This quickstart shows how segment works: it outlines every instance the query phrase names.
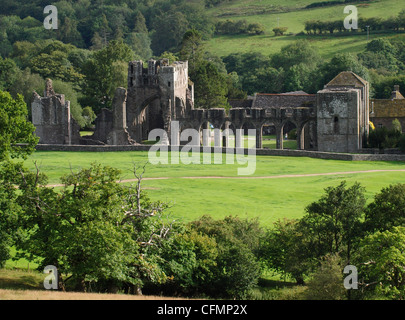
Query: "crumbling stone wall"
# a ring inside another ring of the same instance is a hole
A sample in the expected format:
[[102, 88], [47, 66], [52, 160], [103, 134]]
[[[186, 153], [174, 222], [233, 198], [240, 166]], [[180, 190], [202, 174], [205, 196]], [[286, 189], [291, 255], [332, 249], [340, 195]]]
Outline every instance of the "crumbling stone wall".
[[97, 144], [120, 145], [133, 145], [137, 143], [129, 137], [130, 136], [127, 130], [127, 114], [126, 109], [127, 89], [120, 87], [116, 89], [112, 104], [112, 110], [103, 108], [95, 121], [95, 130], [92, 136], [88, 138], [84, 138], [86, 144]]
[[44, 144], [78, 144], [80, 140], [79, 130], [80, 128], [71, 116], [70, 109], [70, 101], [66, 100], [64, 95], [55, 93], [52, 85], [52, 81], [49, 78], [46, 82], [46, 86], [44, 92], [44, 96], [42, 97], [36, 92], [33, 93], [33, 100], [31, 105], [32, 117], [32, 121], [36, 129], [36, 135], [40, 138], [39, 143]]

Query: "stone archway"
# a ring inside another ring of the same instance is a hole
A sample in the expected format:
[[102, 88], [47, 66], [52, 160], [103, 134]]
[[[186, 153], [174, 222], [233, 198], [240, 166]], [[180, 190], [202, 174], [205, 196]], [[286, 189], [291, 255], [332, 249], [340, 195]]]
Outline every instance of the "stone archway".
[[[280, 131], [280, 138], [282, 139], [280, 142], [280, 149], [297, 149], [298, 147], [298, 136], [300, 137], [302, 136], [296, 132], [301, 131], [301, 129], [297, 124], [296, 122], [291, 119], [287, 119], [282, 123]], [[286, 140], [290, 142], [286, 145]]]

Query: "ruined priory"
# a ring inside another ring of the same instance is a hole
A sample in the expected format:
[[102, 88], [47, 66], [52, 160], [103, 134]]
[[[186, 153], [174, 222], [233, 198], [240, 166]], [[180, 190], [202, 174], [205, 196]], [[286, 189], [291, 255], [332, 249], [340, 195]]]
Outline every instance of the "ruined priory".
[[[64, 145], [136, 145], [147, 139], [150, 131], [156, 128], [163, 128], [170, 135], [172, 121], [177, 121], [181, 131], [190, 128], [202, 133], [203, 129], [215, 128], [227, 133], [234, 132], [238, 129], [256, 129], [256, 148], [262, 148], [263, 132], [276, 134], [276, 149], [283, 149], [283, 140], [289, 129], [296, 128], [297, 149], [331, 152], [356, 153], [363, 149], [369, 132], [370, 120], [377, 126], [389, 126], [394, 118], [398, 119], [405, 128], [405, 100], [399, 91], [399, 86], [394, 88], [391, 99], [381, 100], [370, 99], [368, 82], [352, 72], [341, 72], [314, 95], [299, 91], [279, 94], [258, 93], [245, 100], [229, 101], [231, 108], [200, 109], [194, 108], [194, 85], [188, 77], [188, 61], [170, 63], [167, 59], [157, 61], [149, 60], [146, 67], [142, 61], [129, 62], [127, 89], [117, 87], [111, 109], [102, 109], [95, 122], [94, 134], [89, 137], [80, 137], [79, 128], [70, 113], [70, 102], [65, 99], [64, 95], [55, 93], [52, 87], [52, 82], [48, 78], [43, 97], [34, 91], [32, 106], [32, 121], [36, 128], [36, 133], [40, 138], [39, 144]], [[215, 147], [242, 147], [236, 135], [234, 144], [225, 133], [223, 139], [215, 140]], [[209, 146], [210, 142], [201, 135], [200, 145]], [[173, 145], [179, 143], [179, 139], [167, 142]]]

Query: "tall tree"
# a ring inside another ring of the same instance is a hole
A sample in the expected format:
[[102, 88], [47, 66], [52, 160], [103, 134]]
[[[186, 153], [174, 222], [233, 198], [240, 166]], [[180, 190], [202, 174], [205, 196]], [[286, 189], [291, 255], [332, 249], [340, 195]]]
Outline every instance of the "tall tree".
[[396, 184], [384, 188], [374, 196], [374, 200], [367, 207], [365, 217], [365, 224], [368, 232], [390, 230], [392, 227], [404, 225], [405, 221], [405, 184]]
[[17, 233], [18, 223], [18, 217], [21, 212], [21, 208], [17, 203], [17, 192], [15, 186], [12, 182], [16, 175], [15, 164], [9, 159], [22, 157], [24, 159], [34, 151], [35, 147], [38, 142], [38, 138], [34, 135], [35, 127], [27, 119], [27, 108], [22, 96], [18, 95], [14, 100], [9, 93], [0, 91], [0, 267], [4, 266], [5, 261], [10, 258], [10, 248], [14, 242]]
[[189, 24], [184, 14], [176, 9], [175, 9], [162, 13], [154, 19], [153, 26], [154, 31], [152, 35], [152, 49], [155, 55], [159, 55], [165, 51], [169, 51], [176, 50], [181, 42], [183, 36], [187, 29]]
[[218, 71], [217, 67], [211, 62], [205, 61], [201, 61], [196, 67], [194, 71], [190, 76], [195, 85], [195, 103], [196, 107], [208, 109], [213, 108], [228, 108], [229, 106], [226, 97], [228, 93], [228, 86], [226, 77]]
[[60, 191], [47, 187], [47, 177], [39, 172], [28, 172], [22, 168], [14, 180], [21, 191], [17, 201], [25, 214], [18, 216], [25, 235], [17, 243], [17, 247], [27, 259], [37, 261], [42, 269], [46, 265], [53, 265], [58, 268], [59, 282], [63, 290], [71, 282], [70, 288], [85, 290], [90, 283], [101, 291], [109, 290], [113, 287], [121, 288], [125, 285], [134, 289], [142, 287], [144, 279], [154, 282], [164, 282], [167, 278], [156, 262], [156, 257], [149, 256], [147, 248], [163, 241], [166, 234], [171, 230], [170, 226], [161, 227], [159, 216], [167, 206], [159, 202], [155, 203], [148, 199], [141, 188], [141, 180], [139, 179], [136, 187], [128, 187], [118, 183], [120, 170], [94, 163], [89, 167], [60, 178], [64, 186]]
[[353, 248], [361, 234], [362, 222], [365, 206], [364, 188], [357, 182], [350, 187], [346, 187], [346, 182], [342, 181], [338, 186], [325, 188], [325, 194], [317, 201], [312, 203], [307, 207], [305, 216], [301, 219], [300, 223], [303, 232], [308, 239], [314, 256], [320, 257], [328, 253], [338, 253], [350, 262], [351, 255]]
[[379, 299], [383, 298], [393, 300], [403, 300], [405, 297], [405, 257], [404, 253], [405, 249], [405, 228], [401, 225], [385, 231], [379, 231], [369, 235], [362, 240], [359, 251], [357, 255], [356, 264], [359, 269], [359, 280], [361, 281], [359, 289], [361, 289], [365, 295], [371, 294], [371, 298], [377, 297]]
[[129, 47], [121, 40], [117, 41], [113, 40], [104, 49], [97, 51], [87, 60], [82, 69], [82, 71], [85, 77], [82, 89], [83, 96], [80, 100], [81, 105], [89, 106], [93, 108], [94, 112], [98, 113], [101, 108], [107, 108], [111, 107], [113, 96], [116, 88], [120, 86], [126, 87], [126, 65], [132, 58], [133, 53]]
[[38, 137], [35, 136], [35, 127], [28, 121], [27, 116], [28, 114], [27, 107], [22, 96], [18, 95], [16, 99], [13, 99], [9, 93], [0, 91], [0, 162], [11, 157], [12, 158], [23, 157], [24, 158], [33, 152], [38, 141]]
[[180, 59], [184, 61], [188, 61], [191, 75], [193, 73], [198, 63], [202, 62], [203, 56], [203, 50], [202, 39], [201, 35], [197, 30], [193, 29], [187, 31], [184, 35], [181, 43], [180, 52]]

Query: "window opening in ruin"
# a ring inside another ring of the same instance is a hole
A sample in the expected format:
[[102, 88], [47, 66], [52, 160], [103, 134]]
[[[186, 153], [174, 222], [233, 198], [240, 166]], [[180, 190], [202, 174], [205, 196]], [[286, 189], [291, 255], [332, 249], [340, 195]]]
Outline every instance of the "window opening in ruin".
[[338, 134], [339, 132], [339, 119], [336, 115], [334, 118], [334, 129], [333, 129], [335, 134]]

